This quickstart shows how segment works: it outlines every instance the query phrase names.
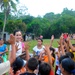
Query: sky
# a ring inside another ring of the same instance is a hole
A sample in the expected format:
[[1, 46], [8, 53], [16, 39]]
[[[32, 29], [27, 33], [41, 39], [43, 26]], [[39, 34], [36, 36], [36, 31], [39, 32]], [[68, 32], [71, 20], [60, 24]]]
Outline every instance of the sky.
[[19, 5], [25, 5], [28, 9], [27, 13], [33, 16], [37, 17], [38, 15], [41, 16], [45, 15], [45, 14], [50, 12], [54, 12], [55, 14], [60, 13], [64, 10], [62, 9], [68, 7], [66, 8], [75, 10], [75, 0], [20, 0]]

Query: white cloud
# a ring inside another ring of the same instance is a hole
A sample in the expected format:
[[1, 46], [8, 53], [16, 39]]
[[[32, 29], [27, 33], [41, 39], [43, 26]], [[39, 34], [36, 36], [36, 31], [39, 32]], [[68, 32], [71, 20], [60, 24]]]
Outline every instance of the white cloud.
[[20, 0], [20, 4], [23, 5], [25, 5], [28, 9], [28, 13], [29, 13], [34, 16], [42, 15], [40, 16], [44, 15], [44, 14], [49, 12], [60, 13], [64, 10], [62, 9], [66, 7], [69, 9], [75, 9], [75, 3], [74, 5], [75, 1], [75, 0]]

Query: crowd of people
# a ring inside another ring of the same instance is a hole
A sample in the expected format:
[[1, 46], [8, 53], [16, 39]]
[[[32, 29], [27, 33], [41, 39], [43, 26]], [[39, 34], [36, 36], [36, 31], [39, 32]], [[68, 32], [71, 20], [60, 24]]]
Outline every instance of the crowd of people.
[[[33, 49], [33, 54], [31, 57], [29, 51], [29, 47], [27, 43], [23, 42], [22, 34], [20, 30], [16, 30], [12, 33], [14, 34], [10, 34], [10, 39], [8, 41], [10, 45], [9, 46], [9, 50], [6, 44], [4, 44], [4, 42], [2, 38], [0, 38], [0, 75], [7, 75], [5, 74], [10, 75], [75, 75], [75, 44], [72, 44], [70, 38], [70, 36], [69, 35], [65, 33], [66, 34], [61, 34], [60, 39], [59, 37], [59, 41], [57, 41], [58, 45], [58, 47], [54, 48], [52, 42], [53, 44], [54, 39], [54, 35], [51, 36], [50, 43], [49, 45], [45, 45], [44, 47], [43, 42], [43, 38], [40, 38], [40, 36], [37, 40], [37, 44]], [[7, 55], [8, 53], [8, 57], [7, 59]]]

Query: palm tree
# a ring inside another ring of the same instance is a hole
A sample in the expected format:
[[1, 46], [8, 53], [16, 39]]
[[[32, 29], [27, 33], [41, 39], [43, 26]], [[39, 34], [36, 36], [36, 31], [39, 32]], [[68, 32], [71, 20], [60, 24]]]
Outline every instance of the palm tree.
[[[11, 9], [12, 11], [12, 9], [16, 10], [16, 3], [12, 0], [0, 0], [0, 5], [1, 9], [4, 13], [4, 22], [2, 34], [2, 39], [4, 34], [6, 24], [6, 20], [8, 15]], [[18, 0], [14, 0], [17, 2], [18, 2]]]

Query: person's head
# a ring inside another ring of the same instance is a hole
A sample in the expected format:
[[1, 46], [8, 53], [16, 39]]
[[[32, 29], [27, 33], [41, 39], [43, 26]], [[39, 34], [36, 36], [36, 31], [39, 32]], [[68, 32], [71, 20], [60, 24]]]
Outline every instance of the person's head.
[[17, 42], [20, 41], [21, 41], [22, 37], [22, 34], [20, 30], [15, 30], [13, 34], [14, 34], [15, 37]]
[[38, 64], [38, 60], [35, 58], [30, 58], [27, 63], [27, 67], [29, 70], [34, 71], [36, 68], [37, 70]]
[[43, 41], [43, 39], [39, 38], [37, 39], [38, 45], [42, 45]]
[[4, 42], [2, 38], [0, 38], [0, 44], [1, 46]]
[[19, 70], [25, 65], [23, 60], [19, 57], [17, 57], [15, 61], [12, 65], [14, 74], [17, 74], [15, 73]]
[[39, 66], [39, 71], [40, 75], [49, 75], [51, 70], [51, 68], [49, 64], [47, 63], [41, 63]]
[[75, 44], [73, 44], [71, 45], [75, 47]]
[[66, 52], [66, 55], [73, 59], [74, 58], [74, 54], [71, 52]]
[[55, 59], [55, 49], [52, 47], [49, 48], [51, 52], [51, 54]]
[[61, 61], [66, 58], [70, 58], [69, 57], [68, 55], [64, 55], [60, 57], [59, 60], [59, 64], [61, 64]]
[[60, 66], [60, 68], [63, 75], [68, 74], [66, 75], [70, 74], [74, 74], [75, 72], [75, 65], [74, 61], [70, 58], [65, 58], [61, 61]]

